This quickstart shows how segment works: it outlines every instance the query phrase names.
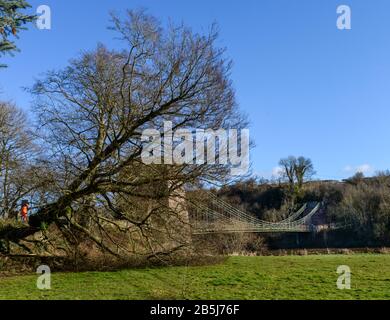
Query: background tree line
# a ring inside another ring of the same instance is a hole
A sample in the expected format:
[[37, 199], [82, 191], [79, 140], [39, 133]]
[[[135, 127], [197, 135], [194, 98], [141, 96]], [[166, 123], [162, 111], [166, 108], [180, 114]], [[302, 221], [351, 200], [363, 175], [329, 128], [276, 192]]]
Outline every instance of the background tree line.
[[[298, 246], [307, 247], [357, 247], [374, 246], [378, 247], [390, 245], [390, 171], [378, 172], [375, 176], [366, 178], [362, 173], [358, 173], [352, 177], [343, 181], [314, 181], [309, 179], [311, 175], [306, 176], [307, 180], [298, 183], [293, 169], [294, 157], [290, 157], [284, 160], [280, 162], [287, 165], [285, 171], [281, 172], [281, 181], [270, 181], [263, 179], [251, 179], [242, 181], [230, 186], [225, 187], [218, 191], [219, 195], [223, 197], [230, 202], [263, 220], [274, 221], [279, 221], [285, 218], [292, 212], [304, 204], [310, 202], [323, 202], [322, 223], [327, 224], [336, 224], [344, 227], [339, 230], [331, 231], [321, 233], [315, 237], [311, 235], [301, 235], [301, 242], [297, 243], [296, 236], [286, 235], [277, 236], [276, 246], [281, 248]], [[309, 173], [314, 171], [312, 163], [309, 159], [302, 160], [297, 163], [309, 163]], [[275, 243], [275, 236], [268, 237], [271, 243]]]

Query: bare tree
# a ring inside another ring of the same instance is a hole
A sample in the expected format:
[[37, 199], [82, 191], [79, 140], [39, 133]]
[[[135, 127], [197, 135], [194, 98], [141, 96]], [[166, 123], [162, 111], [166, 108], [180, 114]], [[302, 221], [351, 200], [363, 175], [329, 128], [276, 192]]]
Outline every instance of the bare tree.
[[[63, 70], [49, 72], [45, 78], [37, 82], [32, 91], [36, 96], [36, 111], [38, 118], [38, 132], [46, 151], [46, 165], [55, 176], [50, 187], [50, 200], [47, 205], [43, 205], [24, 227], [6, 226], [0, 229], [0, 239], [5, 237], [16, 242], [40, 231], [42, 225], [56, 224], [63, 232], [76, 231], [83, 234], [98, 246], [115, 255], [123, 251], [119, 241], [110, 236], [107, 230], [111, 228], [123, 231], [126, 235], [136, 230], [150, 246], [150, 230], [160, 229], [151, 223], [152, 219], [161, 220], [159, 226], [170, 223], [173, 213], [167, 204], [174, 193], [178, 195], [184, 186], [204, 180], [225, 179], [228, 167], [219, 165], [148, 165], [142, 162], [141, 155], [146, 143], [141, 140], [142, 130], [151, 128], [164, 131], [164, 121], [172, 121], [174, 130], [185, 128], [199, 129], [242, 128], [246, 123], [237, 109], [230, 77], [231, 62], [226, 60], [224, 50], [215, 47], [217, 33], [214, 26], [207, 35], [199, 35], [184, 26], [170, 26], [165, 28], [154, 18], [142, 12], [128, 11], [125, 20], [113, 15], [113, 29], [118, 33], [125, 48], [120, 51], [110, 50], [100, 44], [96, 51], [84, 53]], [[96, 228], [90, 228], [91, 222]]]
[[283, 171], [281, 173], [282, 177], [288, 181], [292, 189], [294, 188], [295, 182], [295, 170], [296, 158], [292, 156], [287, 157], [289, 158], [280, 159], [279, 164], [282, 168]]
[[315, 172], [313, 164], [311, 159], [307, 158], [301, 156], [297, 158], [294, 171], [295, 171], [296, 181], [297, 179], [298, 188], [301, 189], [305, 180], [310, 180], [315, 174]]
[[28, 133], [26, 116], [24, 112], [11, 103], [0, 102], [0, 216], [7, 218], [17, 210], [18, 201], [32, 190], [33, 186], [36, 187], [33, 182], [32, 164], [34, 160], [32, 158], [34, 154], [34, 145], [31, 138], [31, 134]]
[[288, 158], [281, 159], [279, 163], [283, 170], [282, 175], [288, 182], [290, 186], [291, 191], [298, 191], [302, 189], [303, 184], [305, 180], [310, 180], [315, 174], [314, 166], [310, 158], [301, 157], [303, 156], [297, 158], [293, 156], [289, 156]]

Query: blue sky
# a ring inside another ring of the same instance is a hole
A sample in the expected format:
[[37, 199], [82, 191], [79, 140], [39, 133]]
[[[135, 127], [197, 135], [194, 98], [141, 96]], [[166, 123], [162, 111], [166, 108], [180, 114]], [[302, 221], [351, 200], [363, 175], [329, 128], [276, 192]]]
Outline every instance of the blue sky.
[[[241, 109], [248, 115], [251, 122], [251, 137], [257, 145], [251, 154], [254, 172], [269, 178], [280, 158], [290, 155], [302, 155], [312, 158], [320, 179], [341, 179], [352, 175], [358, 168], [370, 174], [376, 170], [389, 168], [390, 145], [390, 0], [286, 0], [118, 0], [103, 1], [89, 0], [29, 0], [35, 10], [41, 4], [49, 5], [52, 10], [52, 31], [32, 29], [22, 34], [18, 44], [21, 50], [15, 57], [4, 59], [10, 68], [0, 71], [0, 99], [13, 101], [28, 111], [31, 98], [22, 88], [31, 86], [35, 78], [47, 70], [63, 67], [82, 50], [94, 48], [99, 41], [113, 48], [116, 44], [113, 33], [107, 29], [109, 22], [109, 11], [145, 7], [152, 14], [165, 21], [169, 18], [177, 22], [183, 21], [197, 31], [205, 29], [215, 20], [220, 26], [220, 44], [227, 47], [229, 57], [234, 61], [233, 79]], [[337, 30], [336, 25], [336, 7], [342, 4], [350, 5], [352, 12], [352, 30]]]

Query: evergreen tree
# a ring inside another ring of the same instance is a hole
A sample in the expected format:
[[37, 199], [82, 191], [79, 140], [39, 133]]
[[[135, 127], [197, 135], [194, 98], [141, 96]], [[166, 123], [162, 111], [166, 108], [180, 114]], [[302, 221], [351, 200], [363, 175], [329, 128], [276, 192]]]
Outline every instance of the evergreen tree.
[[[18, 50], [15, 44], [10, 38], [14, 37], [18, 38], [18, 33], [22, 30], [26, 29], [24, 25], [35, 20], [35, 16], [23, 14], [22, 10], [32, 7], [24, 0], [0, 0], [0, 56], [6, 53], [12, 53]], [[0, 68], [5, 66], [0, 64]]]

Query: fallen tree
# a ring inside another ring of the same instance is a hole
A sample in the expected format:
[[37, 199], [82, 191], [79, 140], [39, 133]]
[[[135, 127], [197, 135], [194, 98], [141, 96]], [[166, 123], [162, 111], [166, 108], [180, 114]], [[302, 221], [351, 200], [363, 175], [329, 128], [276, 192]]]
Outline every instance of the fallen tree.
[[[180, 239], [174, 239], [175, 222], [189, 223], [169, 206], [169, 198], [179, 196], [184, 187], [208, 181], [227, 180], [228, 165], [199, 165], [145, 164], [140, 157], [147, 143], [140, 138], [144, 129], [164, 130], [164, 123], [169, 120], [173, 125], [173, 130], [184, 128], [198, 129], [243, 128], [245, 121], [238, 111], [230, 78], [230, 63], [225, 57], [224, 50], [216, 47], [217, 32], [213, 26], [208, 35], [200, 35], [183, 26], [170, 26], [164, 29], [159, 21], [143, 12], [128, 11], [125, 20], [113, 15], [113, 29], [118, 33], [124, 50], [110, 50], [100, 44], [95, 51], [85, 53], [70, 62], [69, 66], [62, 70], [50, 72], [35, 84], [31, 91], [35, 97], [34, 110], [37, 117], [36, 138], [44, 152], [39, 156], [52, 183], [41, 187], [34, 214], [30, 218], [28, 225], [4, 223], [0, 226], [0, 239], [28, 250], [35, 250], [31, 243], [39, 245], [50, 241], [47, 229], [56, 227], [55, 234], [66, 242], [65, 247], [72, 243], [80, 246], [80, 239], [87, 239], [103, 251], [115, 256], [121, 256], [127, 252], [139, 250], [139, 243], [148, 248], [143, 254], [156, 255], [174, 251], [186, 244]], [[123, 245], [122, 237], [132, 235], [135, 243], [132, 251]], [[163, 246], [167, 238], [177, 245]], [[35, 234], [40, 234], [44, 240], [34, 241]], [[163, 231], [165, 240], [160, 240]], [[114, 229], [116, 233], [107, 231]]]

